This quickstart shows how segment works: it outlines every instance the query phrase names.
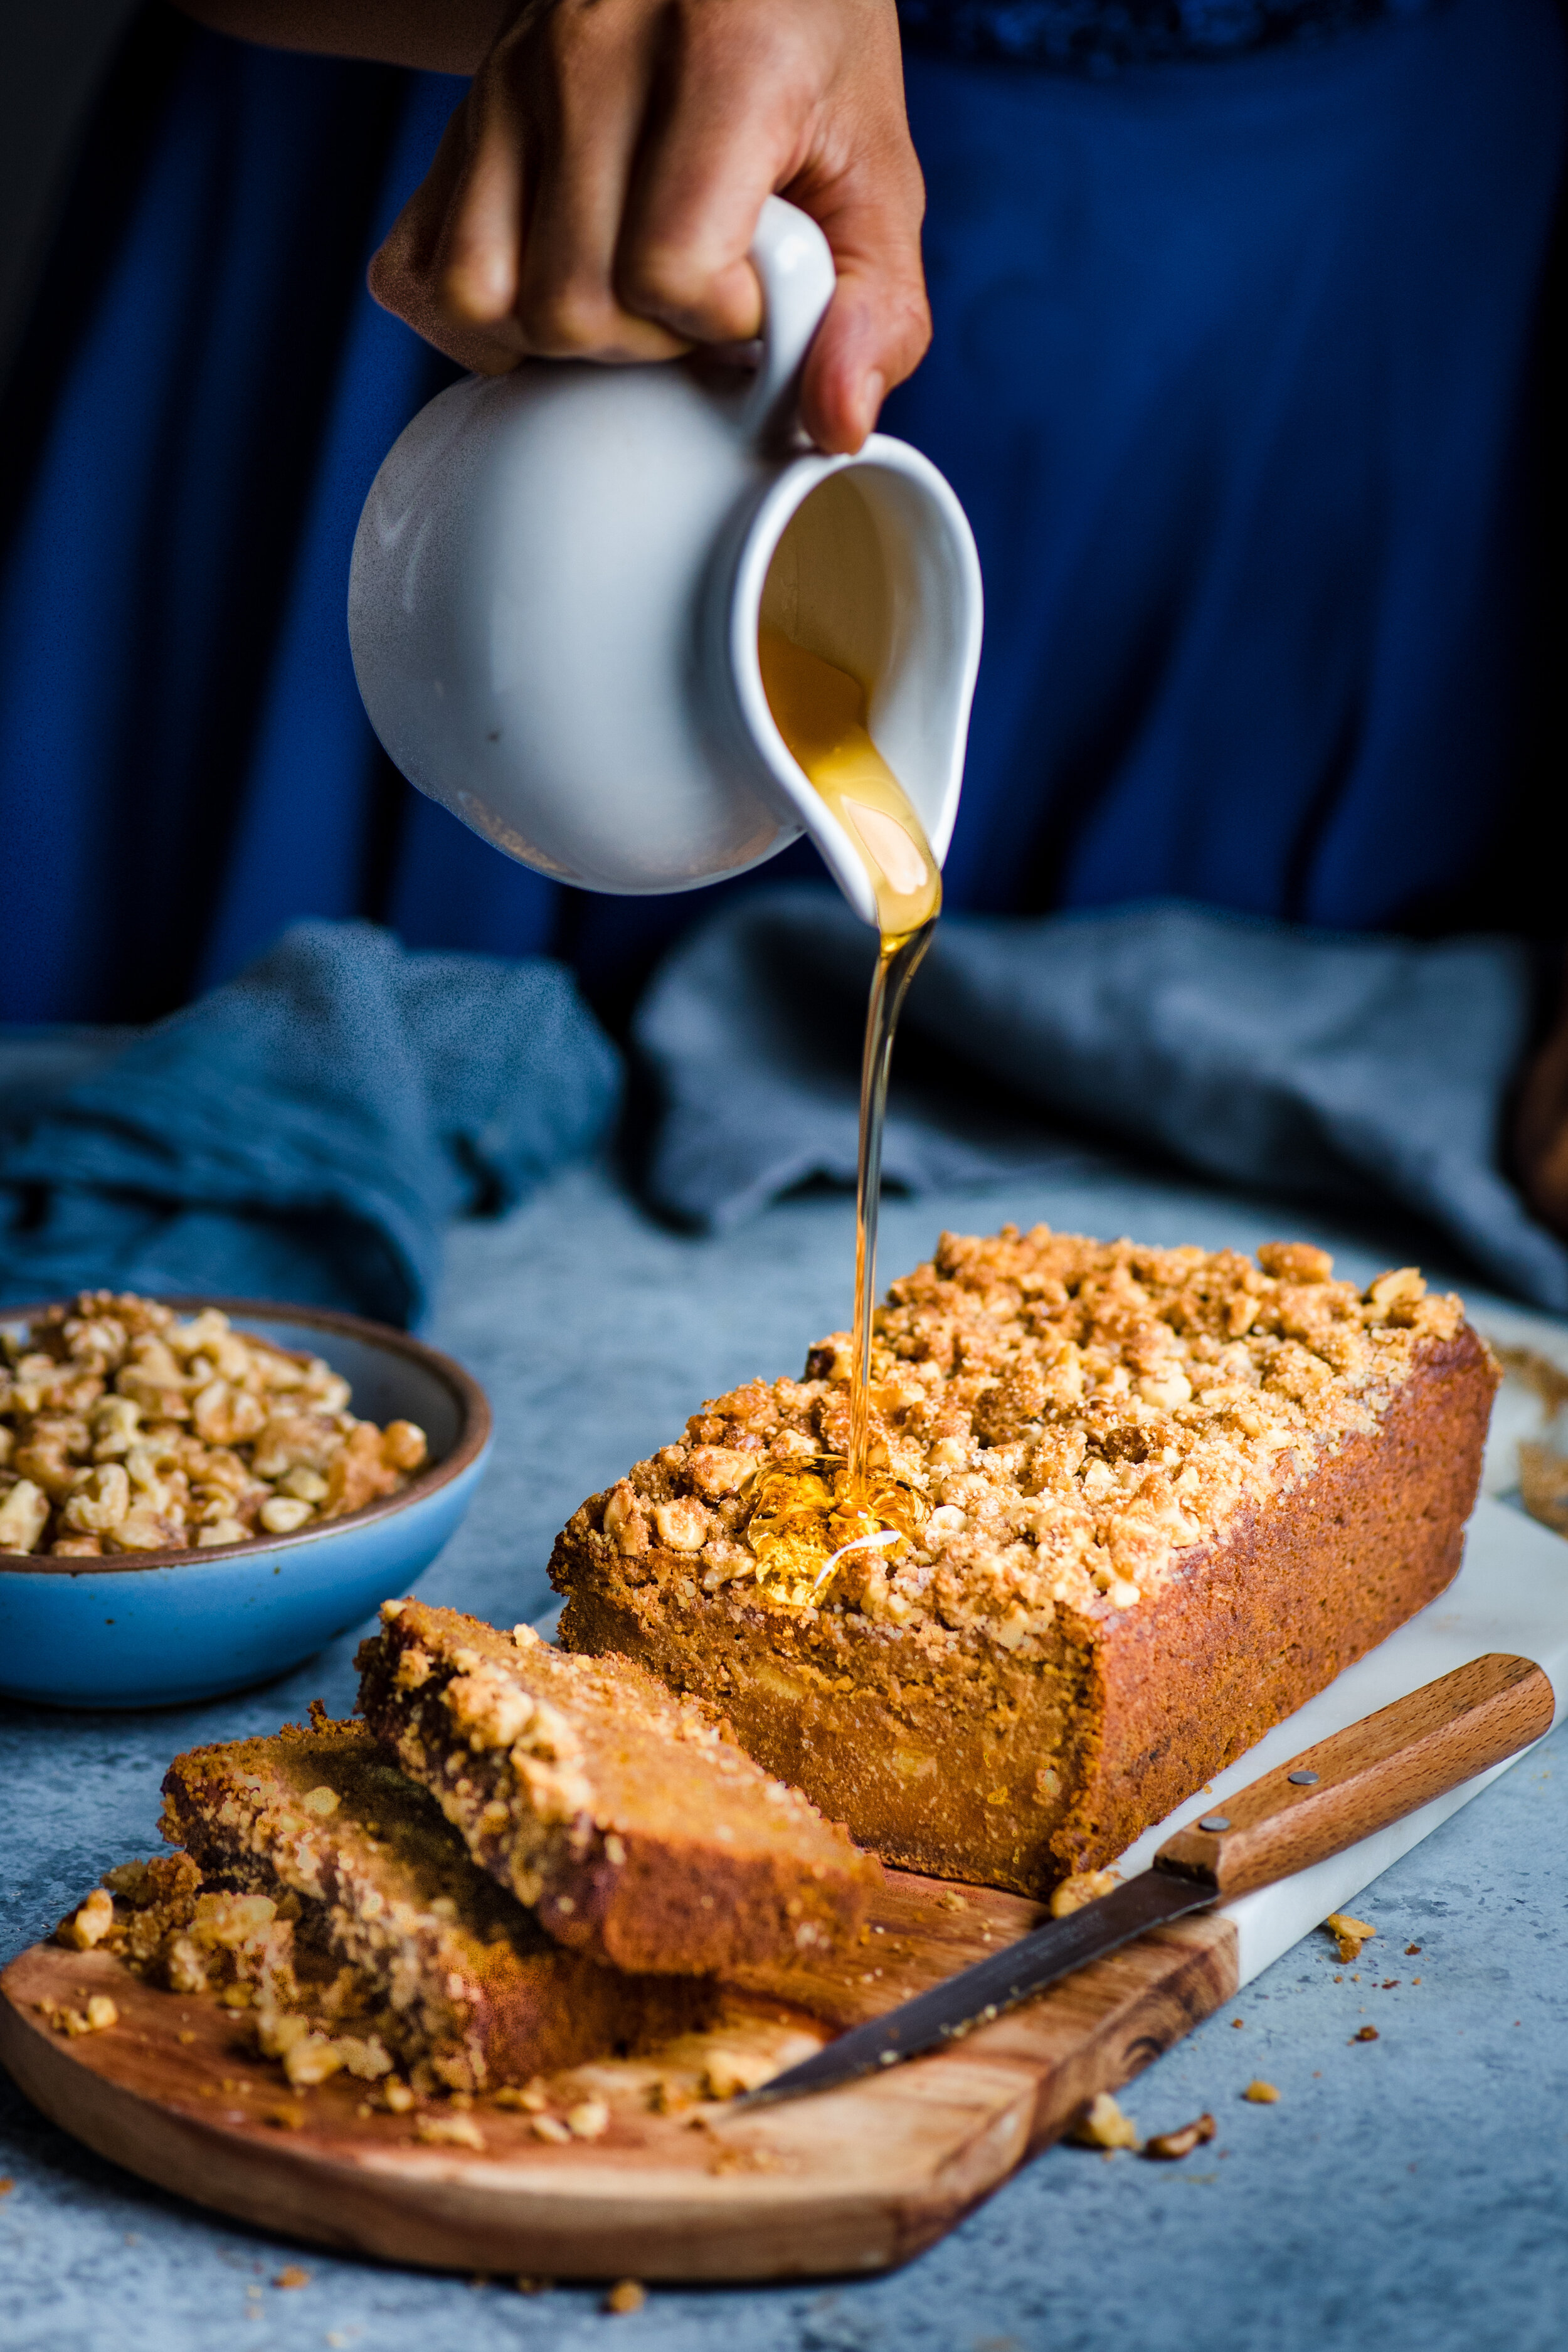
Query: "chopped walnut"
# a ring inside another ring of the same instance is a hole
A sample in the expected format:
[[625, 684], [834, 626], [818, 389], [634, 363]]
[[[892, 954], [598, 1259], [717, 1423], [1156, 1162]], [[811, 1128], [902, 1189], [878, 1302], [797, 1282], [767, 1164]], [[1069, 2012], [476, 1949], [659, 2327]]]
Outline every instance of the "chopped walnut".
[[656, 1505], [654, 1519], [659, 1543], [671, 1549], [685, 1552], [698, 1552], [701, 1550], [711, 1528], [710, 1515], [700, 1504], [690, 1498], [678, 1498]]
[[46, 1999], [37, 2005], [54, 2031], [71, 2037], [109, 2030], [119, 2021], [119, 2011], [113, 2000], [106, 1994], [95, 1994], [89, 1998], [84, 2011]]
[[1374, 1927], [1343, 1914], [1331, 1914], [1323, 1923], [1326, 1931], [1335, 1938], [1340, 1961], [1348, 1963], [1358, 1958], [1364, 1943], [1373, 1937], [1377, 1932]]
[[114, 1905], [112, 1895], [102, 1886], [93, 1890], [77, 1911], [58, 1931], [59, 1940], [80, 1949], [89, 1949], [101, 1942], [114, 1923]]
[[484, 2135], [470, 2115], [458, 2114], [421, 2116], [416, 2126], [416, 2138], [426, 2145], [458, 2147], [483, 2153], [486, 2146]]
[[724, 2101], [761, 2087], [781, 2071], [778, 2058], [766, 2052], [713, 2048], [708, 2053], [701, 2084], [706, 2097]]
[[1061, 1882], [1051, 1894], [1049, 1900], [1050, 1916], [1055, 1918], [1064, 1917], [1111, 1891], [1118, 1883], [1118, 1874], [1114, 1870], [1101, 1869], [1077, 1874]]
[[1084, 2114], [1074, 2126], [1068, 2136], [1075, 2144], [1112, 2151], [1122, 2148], [1135, 2149], [1139, 2144], [1135, 2125], [1109, 2093], [1101, 2092], [1096, 2095]]
[[1158, 2161], [1174, 2161], [1183, 2159], [1197, 2147], [1213, 2139], [1216, 2136], [1217, 2126], [1214, 2116], [1206, 2112], [1189, 2124], [1173, 2132], [1152, 2136], [1139, 2151], [1143, 2158]]
[[215, 1547], [295, 1532], [315, 1520], [334, 1518], [402, 1488], [427, 1459], [425, 1433], [405, 1420], [380, 1429], [349, 1412], [350, 1385], [322, 1360], [234, 1330], [224, 1314], [211, 1307], [184, 1324], [158, 1301], [106, 1292], [81, 1293], [70, 1307], [51, 1307], [26, 1330], [0, 1334], [0, 1550], [74, 1558]]

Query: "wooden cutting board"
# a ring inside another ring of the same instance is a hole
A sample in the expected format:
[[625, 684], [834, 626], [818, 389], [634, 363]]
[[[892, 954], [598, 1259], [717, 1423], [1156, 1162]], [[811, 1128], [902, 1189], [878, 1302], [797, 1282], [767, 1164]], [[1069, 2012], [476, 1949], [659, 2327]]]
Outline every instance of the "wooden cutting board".
[[[851, 1953], [791, 1978], [788, 2000], [754, 1983], [735, 1991], [717, 2029], [649, 2058], [580, 2068], [551, 2084], [552, 2112], [595, 2098], [611, 2110], [602, 2137], [549, 2145], [530, 2115], [477, 2101], [468, 2115], [483, 2149], [421, 2140], [418, 2116], [365, 2111], [368, 2086], [341, 2076], [302, 2095], [247, 2049], [245, 2020], [213, 2000], [150, 1989], [108, 1956], [35, 1945], [0, 1977], [0, 2061], [43, 2113], [102, 2155], [191, 2200], [279, 2234], [401, 2263], [466, 2272], [586, 2279], [754, 2281], [878, 2272], [930, 2245], [1070, 2123], [1096, 2092], [1119, 2088], [1237, 1990], [1237, 1931], [1214, 1915], [1160, 1929], [944, 2051], [840, 2090], [743, 2116], [694, 2094], [713, 2051], [769, 2049], [783, 2060], [998, 1948], [1044, 1916], [1022, 1898], [892, 1873], [872, 1927]], [[48, 2008], [79, 2011], [99, 1991], [111, 1994], [120, 2021], [109, 2030], [68, 2037], [49, 2025]]]

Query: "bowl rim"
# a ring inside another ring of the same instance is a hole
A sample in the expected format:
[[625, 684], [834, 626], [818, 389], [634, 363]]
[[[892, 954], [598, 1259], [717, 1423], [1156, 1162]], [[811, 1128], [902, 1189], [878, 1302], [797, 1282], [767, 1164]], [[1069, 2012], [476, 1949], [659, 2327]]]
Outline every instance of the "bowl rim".
[[[175, 1548], [142, 1553], [63, 1558], [0, 1552], [0, 1575], [117, 1575], [178, 1566], [205, 1568], [327, 1541], [343, 1531], [369, 1527], [436, 1493], [468, 1470], [487, 1449], [494, 1428], [490, 1405], [480, 1385], [455, 1359], [394, 1327], [342, 1310], [266, 1299], [150, 1292], [139, 1294], [184, 1314], [216, 1307], [236, 1320], [288, 1321], [361, 1340], [413, 1360], [444, 1384], [459, 1406], [458, 1439], [447, 1455], [416, 1475], [405, 1488], [334, 1520], [320, 1521], [288, 1534], [253, 1536], [233, 1545]], [[57, 1299], [0, 1307], [0, 1327], [36, 1319], [53, 1307], [75, 1302]]]

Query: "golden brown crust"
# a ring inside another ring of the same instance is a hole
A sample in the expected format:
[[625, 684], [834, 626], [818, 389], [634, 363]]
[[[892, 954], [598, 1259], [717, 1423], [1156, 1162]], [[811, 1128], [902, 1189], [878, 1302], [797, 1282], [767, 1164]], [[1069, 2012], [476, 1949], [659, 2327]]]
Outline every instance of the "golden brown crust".
[[705, 1986], [622, 1976], [554, 1943], [531, 1916], [477, 1868], [429, 1796], [389, 1764], [363, 1726], [321, 1722], [309, 1729], [200, 1748], [175, 1759], [164, 1780], [164, 1827], [206, 1871], [246, 1891], [300, 1898], [297, 1937], [354, 1972], [353, 1999], [403, 2063], [426, 2063], [447, 2088], [468, 2090], [514, 2082], [700, 2023], [710, 2004]]
[[861, 1921], [879, 1868], [804, 1798], [758, 1769], [710, 1709], [677, 1699], [642, 1667], [619, 1657], [592, 1663], [556, 1652], [525, 1626], [510, 1635], [459, 1613], [407, 1601], [385, 1604], [382, 1634], [361, 1647], [362, 1704], [369, 1725], [407, 1773], [429, 1789], [484, 1869], [536, 1907], [542, 1925], [560, 1941], [626, 1969], [704, 1974], [780, 1960], [851, 1935]]
[[[1497, 1370], [1453, 1299], [1430, 1300], [1409, 1269], [1357, 1297], [1318, 1251], [1284, 1244], [1247, 1260], [1006, 1233], [986, 1244], [945, 1240], [940, 1262], [895, 1287], [879, 1332], [884, 1400], [899, 1377], [895, 1346], [928, 1368], [918, 1405], [882, 1412], [892, 1464], [936, 1501], [962, 1479], [963, 1528], [939, 1527], [873, 1594], [851, 1583], [818, 1608], [787, 1609], [759, 1594], [748, 1573], [705, 1574], [700, 1559], [654, 1541], [659, 1502], [731, 1479], [748, 1444], [773, 1460], [785, 1444], [829, 1439], [843, 1381], [759, 1384], [704, 1409], [687, 1436], [580, 1510], [557, 1543], [551, 1573], [568, 1596], [561, 1639], [588, 1652], [615, 1647], [724, 1708], [752, 1754], [828, 1806], [889, 1861], [1032, 1892], [1105, 1861], [1439, 1591], [1457, 1571]], [[1077, 1352], [1060, 1396], [1038, 1376], [1045, 1353]], [[742, 1514], [718, 1542], [743, 1550]], [[1234, 1352], [1243, 1325], [1251, 1379]], [[650, 1540], [626, 1545], [639, 1517]]]

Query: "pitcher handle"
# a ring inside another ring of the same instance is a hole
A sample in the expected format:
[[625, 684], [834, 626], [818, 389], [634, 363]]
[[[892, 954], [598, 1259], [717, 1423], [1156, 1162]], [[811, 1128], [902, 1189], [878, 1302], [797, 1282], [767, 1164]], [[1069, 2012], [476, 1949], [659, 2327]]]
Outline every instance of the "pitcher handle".
[[763, 310], [762, 362], [741, 417], [746, 436], [760, 441], [775, 438], [792, 425], [799, 377], [807, 352], [836, 290], [836, 268], [824, 231], [805, 213], [773, 194], [764, 201], [749, 256], [761, 281]]

